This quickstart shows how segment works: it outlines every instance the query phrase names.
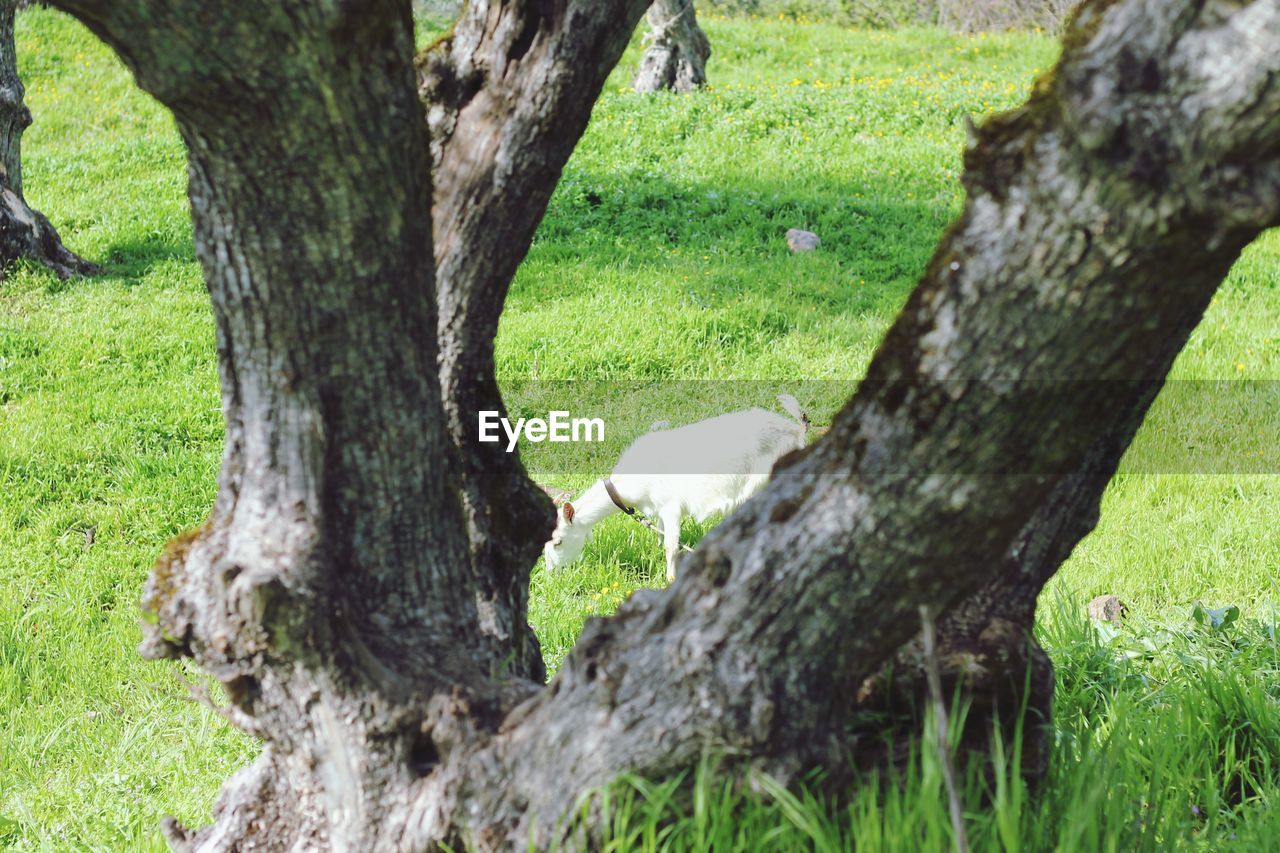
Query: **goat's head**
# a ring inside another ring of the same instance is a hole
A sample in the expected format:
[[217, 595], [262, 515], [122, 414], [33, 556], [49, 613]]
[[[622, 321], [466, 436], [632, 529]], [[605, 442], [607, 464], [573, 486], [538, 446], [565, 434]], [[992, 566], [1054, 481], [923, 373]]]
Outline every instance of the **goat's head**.
[[553, 572], [575, 561], [581, 555], [589, 534], [589, 529], [574, 525], [574, 507], [566, 500], [559, 508], [556, 527], [551, 538], [544, 546], [544, 556], [547, 570]]

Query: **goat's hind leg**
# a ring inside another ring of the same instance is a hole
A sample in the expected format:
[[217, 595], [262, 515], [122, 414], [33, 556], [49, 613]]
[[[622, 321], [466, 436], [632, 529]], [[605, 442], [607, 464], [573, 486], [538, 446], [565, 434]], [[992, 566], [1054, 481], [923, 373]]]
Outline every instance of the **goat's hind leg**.
[[681, 514], [678, 510], [662, 512], [659, 517], [659, 524], [663, 537], [666, 565], [667, 583], [674, 581], [677, 561], [680, 555]]

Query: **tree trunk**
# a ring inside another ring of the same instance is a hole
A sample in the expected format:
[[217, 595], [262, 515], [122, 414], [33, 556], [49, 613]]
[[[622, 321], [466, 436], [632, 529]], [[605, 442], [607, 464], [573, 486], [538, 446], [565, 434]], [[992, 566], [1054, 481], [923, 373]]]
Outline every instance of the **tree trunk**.
[[655, 0], [645, 16], [650, 29], [645, 38], [645, 50], [632, 84], [635, 91], [648, 93], [667, 89], [683, 93], [695, 90], [707, 82], [705, 64], [711, 53], [710, 42], [698, 25], [692, 0]]
[[1175, 357], [1241, 247], [1280, 214], [1280, 1], [1087, 2], [1070, 29], [1061, 62], [1023, 108], [988, 121], [965, 156], [968, 203], [870, 365], [867, 378], [820, 443], [783, 461], [768, 487], [705, 538], [668, 592], [639, 591], [609, 620], [592, 620], [552, 683], [540, 685], [540, 659], [525, 622], [528, 566], [550, 523], [550, 508], [513, 461], [483, 455], [466, 431], [476, 403], [497, 401], [491, 345], [501, 301], [561, 167], [643, 6], [582, 0], [542, 4], [481, 0], [468, 8], [453, 35], [417, 62], [427, 127], [415, 91], [408, 1], [204, 3], [200, 0], [59, 0], [123, 54], [141, 85], [172, 109], [189, 149], [195, 234], [216, 317], [228, 446], [210, 521], [168, 545], [145, 589], [144, 654], [193, 656], [226, 687], [228, 718], [265, 741], [261, 758], [226, 785], [208, 829], [166, 828], [177, 848], [505, 849], [553, 842], [580, 795], [626, 771], [655, 777], [688, 767], [708, 748], [787, 778], [817, 765], [839, 780], [861, 747], [849, 728], [857, 705], [891, 694], [875, 677], [895, 655], [909, 668], [918, 605], [943, 613], [944, 647], [972, 654], [991, 674], [973, 681], [1000, 707], [1031, 661], [1044, 707], [1047, 664], [1026, 641], [1036, 592], [1094, 521], [1101, 492]]
[[610, 5], [575, 2], [559, 13], [522, 3], [473, 0], [450, 34], [417, 56], [420, 95], [430, 128], [435, 193], [433, 206], [440, 377], [449, 431], [456, 453], [455, 475], [467, 528], [478, 606], [485, 616], [484, 626], [498, 656], [509, 656], [508, 672], [542, 682], [546, 675], [536, 638], [526, 622], [529, 572], [553, 526], [553, 511], [544, 493], [530, 482], [517, 455], [475, 441], [475, 417], [479, 410], [506, 412], [494, 375], [494, 340], [508, 287], [531, 242], [564, 165], [586, 127], [595, 99], [626, 45], [629, 33], [645, 6], [635, 0]]
[[[970, 702], [959, 741], [962, 751], [980, 758], [990, 750], [992, 733], [998, 728], [1006, 744], [1022, 729], [1022, 772], [1034, 783], [1047, 768], [1054, 676], [1051, 662], [1033, 635], [1036, 605], [1040, 591], [1079, 542], [1094, 528], [1098, 519], [1099, 498], [1160, 386], [1151, 380], [1109, 431], [1100, 435], [1077, 470], [1061, 478], [1012, 543], [993, 578], [946, 613], [937, 626], [944, 696], [956, 696], [957, 685]], [[908, 759], [910, 742], [920, 734], [928, 689], [922, 640], [916, 635], [857, 689], [856, 709], [876, 712], [875, 745], [857, 755], [859, 766], [870, 767]]]
[[45, 216], [29, 207], [23, 196], [20, 147], [21, 136], [33, 119], [24, 101], [25, 91], [18, 73], [14, 32], [17, 0], [0, 0], [0, 271], [17, 258], [28, 258], [39, 261], [63, 278], [94, 271], [94, 266], [74, 255], [62, 245], [59, 235]]

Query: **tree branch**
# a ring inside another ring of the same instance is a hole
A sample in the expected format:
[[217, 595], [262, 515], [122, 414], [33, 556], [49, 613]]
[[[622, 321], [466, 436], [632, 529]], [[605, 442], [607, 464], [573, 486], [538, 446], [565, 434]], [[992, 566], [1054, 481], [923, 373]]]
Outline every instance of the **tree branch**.
[[495, 648], [514, 653], [509, 672], [542, 680], [544, 671], [536, 640], [526, 623], [528, 571], [553, 526], [553, 509], [543, 493], [527, 477], [517, 455], [476, 441], [475, 420], [478, 410], [505, 411], [494, 375], [494, 338], [510, 281], [527, 251], [563, 167], [585, 127], [604, 81], [618, 60], [645, 5], [644, 0], [577, 0], [546, 3], [475, 0], [467, 5], [452, 34], [422, 52], [417, 60], [421, 96], [430, 128], [434, 181], [433, 223], [439, 317], [440, 375], [448, 423], [458, 462], [457, 475], [471, 547], [470, 557], [483, 611], [492, 616], [485, 629]]

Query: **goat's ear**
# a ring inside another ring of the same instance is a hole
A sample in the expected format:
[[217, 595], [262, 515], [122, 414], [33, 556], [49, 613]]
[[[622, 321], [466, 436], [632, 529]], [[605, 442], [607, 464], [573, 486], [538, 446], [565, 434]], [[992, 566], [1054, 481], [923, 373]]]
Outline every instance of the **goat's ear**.
[[566, 501], [562, 504], [561, 511], [566, 523], [572, 523], [574, 517], [575, 511], [571, 503]]

